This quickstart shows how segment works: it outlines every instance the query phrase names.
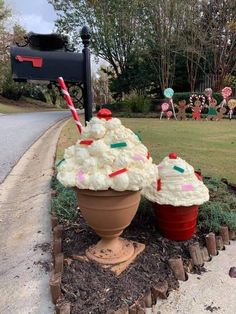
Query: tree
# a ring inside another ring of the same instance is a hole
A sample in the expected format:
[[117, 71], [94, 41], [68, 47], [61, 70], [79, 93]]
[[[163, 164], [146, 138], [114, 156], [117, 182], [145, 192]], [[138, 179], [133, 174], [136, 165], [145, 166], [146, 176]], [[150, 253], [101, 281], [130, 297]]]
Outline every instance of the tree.
[[183, 21], [182, 29], [180, 37], [181, 39], [180, 41], [181, 53], [186, 59], [186, 65], [188, 80], [191, 92], [195, 91], [197, 80], [201, 75], [206, 74], [207, 59], [206, 50], [207, 36], [209, 29], [209, 24], [205, 25], [203, 30], [202, 19], [203, 5], [203, 1], [189, 0], [185, 0], [184, 10], [182, 11]]
[[12, 35], [8, 34], [10, 33], [6, 31], [6, 24], [8, 20], [11, 15], [11, 11], [7, 8], [3, 0], [0, 0], [0, 92], [2, 92], [3, 84], [5, 79], [8, 72], [9, 64], [9, 54], [7, 50], [7, 48], [10, 44], [12, 39]]
[[109, 88], [109, 77], [108, 73], [110, 73], [110, 71], [109, 67], [101, 66], [97, 73], [96, 77], [93, 78], [93, 84], [94, 98], [94, 102], [97, 104], [106, 104], [110, 103], [111, 99], [111, 94]]
[[4, 0], [0, 0], [0, 27], [2, 28], [4, 25], [7, 19], [11, 16], [11, 12], [6, 6]]
[[[48, 0], [54, 7], [58, 14], [57, 24], [59, 31], [69, 33], [77, 47], [79, 43], [79, 30], [84, 24], [88, 24], [91, 29], [92, 37], [92, 49], [95, 54], [108, 62], [112, 67], [110, 82], [111, 89], [119, 95], [123, 92], [128, 93], [133, 89], [149, 91], [154, 86], [156, 90], [163, 90], [168, 87], [174, 86], [178, 90], [190, 88], [193, 93], [202, 77], [208, 75], [213, 83], [212, 88], [220, 89], [227, 74], [234, 74], [236, 70], [236, 0], [131, 0]], [[181, 84], [181, 73], [184, 81], [188, 80], [187, 84]], [[185, 69], [179, 66], [185, 64]]]
[[126, 0], [57, 0], [48, 0], [53, 5], [59, 16], [57, 23], [58, 29], [67, 33], [70, 33], [73, 39], [74, 43], [79, 43], [79, 28], [86, 24], [90, 27], [92, 38], [91, 46], [94, 53], [98, 56], [110, 63], [114, 70], [116, 75], [123, 73], [126, 69], [127, 65], [134, 54], [138, 54], [138, 50], [142, 48], [140, 45], [141, 31], [138, 19], [137, 18], [140, 8], [141, 0], [134, 0], [132, 1]]
[[127, 94], [133, 90], [141, 91], [145, 93], [153, 93], [152, 87], [155, 80], [155, 75], [153, 71], [152, 65], [142, 52], [140, 55], [133, 58], [126, 67], [125, 71], [117, 76], [110, 76], [110, 89], [114, 94], [114, 98], [119, 97], [123, 93]]
[[5, 24], [10, 16], [9, 10], [5, 9], [6, 14], [4, 20], [2, 20], [2, 26], [0, 36], [1, 40], [0, 41], [0, 49], [1, 53], [0, 64], [0, 92], [3, 96], [11, 99], [18, 100], [25, 92], [28, 93], [32, 89], [30, 85], [21, 83], [15, 83], [12, 78], [10, 63], [10, 59], [9, 48], [11, 44], [17, 42], [21, 42], [23, 37], [26, 35], [26, 32], [19, 24], [14, 24], [12, 32], [6, 30]]
[[176, 58], [179, 48], [180, 33], [182, 26], [182, 12], [184, 8], [183, 1], [177, 0], [147, 0], [143, 6], [142, 23], [144, 30], [144, 35], [147, 48], [146, 52], [151, 64], [156, 76], [156, 84], [160, 85], [162, 90], [173, 85], [175, 74]]
[[207, 47], [209, 54], [208, 61], [209, 75], [215, 78], [215, 83], [212, 87], [219, 90], [223, 87], [223, 83], [224, 79], [227, 74], [232, 74], [236, 69], [236, 4], [235, 0], [209, 0], [203, 2], [203, 20], [202, 27], [205, 28], [208, 24], [208, 32]]

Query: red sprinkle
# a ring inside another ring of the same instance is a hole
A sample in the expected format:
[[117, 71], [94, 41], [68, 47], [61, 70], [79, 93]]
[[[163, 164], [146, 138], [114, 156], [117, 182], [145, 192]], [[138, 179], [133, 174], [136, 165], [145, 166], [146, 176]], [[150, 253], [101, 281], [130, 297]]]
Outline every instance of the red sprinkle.
[[146, 156], [148, 160], [151, 156], [150, 152], [147, 152], [147, 156]]
[[161, 189], [161, 179], [158, 179], [157, 182], [157, 191], [160, 191]]
[[170, 159], [177, 159], [177, 154], [175, 153], [170, 153], [169, 156]]
[[196, 172], [195, 171], [195, 175], [198, 179], [198, 180], [202, 181], [202, 177], [200, 173]]
[[113, 177], [120, 174], [128, 171], [128, 169], [127, 168], [124, 168], [120, 169], [116, 171], [109, 174], [109, 177]]
[[85, 145], [91, 145], [93, 142], [93, 140], [82, 140], [81, 139], [80, 144]]

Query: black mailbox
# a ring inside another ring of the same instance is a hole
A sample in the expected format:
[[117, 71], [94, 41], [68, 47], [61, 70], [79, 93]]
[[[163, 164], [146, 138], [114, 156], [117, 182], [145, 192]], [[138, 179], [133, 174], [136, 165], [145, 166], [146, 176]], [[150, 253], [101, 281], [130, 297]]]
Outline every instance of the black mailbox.
[[92, 101], [91, 78], [90, 52], [88, 46], [89, 46], [90, 36], [88, 27], [84, 26], [81, 31], [81, 36], [84, 47], [81, 53], [72, 52], [68, 47], [68, 40], [66, 36], [62, 36], [58, 34], [41, 34], [29, 33], [25, 38], [25, 44], [23, 45], [16, 44], [10, 48], [12, 72], [13, 79], [20, 82], [25, 81], [49, 81], [55, 83], [57, 82], [58, 77], [62, 77], [66, 83], [79, 83], [82, 90], [83, 98], [83, 103], [85, 110], [85, 120], [88, 121], [92, 118]]
[[43, 51], [32, 49], [25, 47], [12, 46], [10, 50], [11, 57], [12, 71], [13, 79], [17, 81], [37, 80], [50, 81], [55, 82], [59, 76], [62, 76], [66, 82], [73, 83], [77, 83], [83, 81], [84, 78], [83, 73], [83, 54], [81, 53], [67, 52], [58, 50], [54, 51]]

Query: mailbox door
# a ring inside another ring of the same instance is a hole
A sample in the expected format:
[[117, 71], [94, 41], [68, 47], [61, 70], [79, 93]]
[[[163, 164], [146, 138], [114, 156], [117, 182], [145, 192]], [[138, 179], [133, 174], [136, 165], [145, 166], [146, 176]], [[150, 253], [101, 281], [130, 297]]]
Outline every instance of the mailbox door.
[[15, 81], [30, 80], [57, 81], [58, 76], [62, 76], [66, 82], [82, 82], [84, 77], [83, 74], [83, 54], [79, 53], [60, 51], [41, 51], [32, 49], [25, 47], [12, 46], [10, 51], [11, 53], [11, 62], [13, 77]]

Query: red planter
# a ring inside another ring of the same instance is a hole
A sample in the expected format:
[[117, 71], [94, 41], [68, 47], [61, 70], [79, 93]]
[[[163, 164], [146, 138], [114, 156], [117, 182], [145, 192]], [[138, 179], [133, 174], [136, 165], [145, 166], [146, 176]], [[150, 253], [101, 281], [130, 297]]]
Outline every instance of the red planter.
[[176, 207], [171, 205], [160, 205], [156, 203], [152, 203], [153, 208], [155, 212], [157, 226], [163, 236], [171, 240], [181, 241], [190, 239], [196, 231], [197, 218], [198, 212], [198, 205], [190, 206], [187, 207], [183, 206]]

